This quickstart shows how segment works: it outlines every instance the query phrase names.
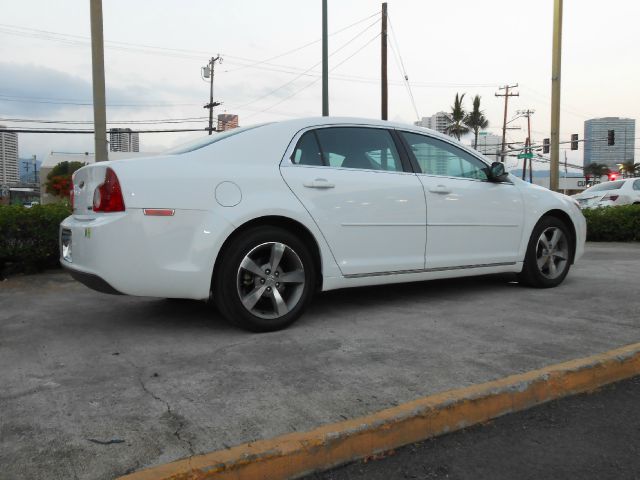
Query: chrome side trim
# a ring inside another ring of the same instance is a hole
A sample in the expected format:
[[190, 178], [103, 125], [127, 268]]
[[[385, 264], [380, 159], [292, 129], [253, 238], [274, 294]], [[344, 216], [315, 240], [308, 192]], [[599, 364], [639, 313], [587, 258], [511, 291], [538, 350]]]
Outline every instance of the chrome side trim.
[[517, 262], [502, 262], [498, 263], [482, 264], [472, 265], [468, 265], [449, 267], [442, 267], [421, 269], [394, 271], [357, 274], [349, 274], [343, 276], [346, 278], [359, 278], [375, 276], [382, 276], [404, 274], [426, 273], [443, 271], [456, 270], [492, 267], [516, 265]]

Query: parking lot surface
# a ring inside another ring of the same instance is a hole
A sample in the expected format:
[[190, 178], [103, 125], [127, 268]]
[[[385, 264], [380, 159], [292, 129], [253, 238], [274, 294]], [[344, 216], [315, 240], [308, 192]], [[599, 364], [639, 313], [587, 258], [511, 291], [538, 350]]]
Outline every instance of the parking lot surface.
[[488, 277], [353, 289], [321, 294], [301, 320], [285, 331], [259, 335], [246, 333], [225, 324], [214, 310], [203, 303], [103, 295], [85, 288], [62, 272], [11, 278], [0, 286], [0, 478], [105, 479], [147, 466], [234, 445], [363, 415], [426, 395], [504, 377], [640, 341], [640, 297], [635, 293], [640, 282], [640, 244], [588, 244], [586, 256], [573, 268], [564, 284], [555, 289], [533, 290], [509, 282], [509, 277]]

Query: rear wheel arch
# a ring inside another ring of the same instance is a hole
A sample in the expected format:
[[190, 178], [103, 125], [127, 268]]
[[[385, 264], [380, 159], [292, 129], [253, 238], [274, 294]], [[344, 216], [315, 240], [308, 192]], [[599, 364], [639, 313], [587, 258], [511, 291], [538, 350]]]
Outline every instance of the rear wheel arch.
[[308, 247], [311, 252], [314, 261], [316, 274], [316, 284], [317, 290], [322, 290], [322, 259], [318, 242], [308, 228], [301, 223], [288, 217], [280, 216], [264, 216], [249, 220], [235, 229], [227, 238], [220, 249], [216, 257], [212, 273], [210, 289], [212, 289], [214, 280], [222, 259], [226, 251], [236, 238], [246, 232], [257, 227], [266, 226], [283, 228], [300, 238]]

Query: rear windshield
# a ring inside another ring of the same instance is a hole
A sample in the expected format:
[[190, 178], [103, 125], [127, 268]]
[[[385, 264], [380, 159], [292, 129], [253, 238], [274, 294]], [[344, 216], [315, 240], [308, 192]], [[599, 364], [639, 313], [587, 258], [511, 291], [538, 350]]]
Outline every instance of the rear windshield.
[[626, 181], [620, 180], [618, 181], [614, 181], [602, 183], [589, 188], [584, 192], [593, 192], [613, 190], [620, 189]]
[[269, 123], [264, 123], [245, 127], [237, 128], [220, 133], [215, 133], [212, 135], [197, 139], [173, 148], [165, 152], [167, 154], [182, 154], [197, 150], [230, 137], [267, 125]]

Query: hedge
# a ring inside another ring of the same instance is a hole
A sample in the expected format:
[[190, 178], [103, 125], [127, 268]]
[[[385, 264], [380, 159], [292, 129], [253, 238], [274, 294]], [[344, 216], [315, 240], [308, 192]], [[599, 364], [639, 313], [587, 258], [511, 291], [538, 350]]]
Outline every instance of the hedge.
[[21, 205], [0, 206], [0, 278], [9, 273], [30, 273], [59, 266], [58, 239], [59, 225], [63, 219], [71, 214], [70, 207], [63, 203], [45, 205], [36, 205], [30, 208], [26, 208]]
[[640, 241], [640, 205], [627, 205], [583, 210], [583, 213], [587, 221], [587, 240], [592, 241]]

